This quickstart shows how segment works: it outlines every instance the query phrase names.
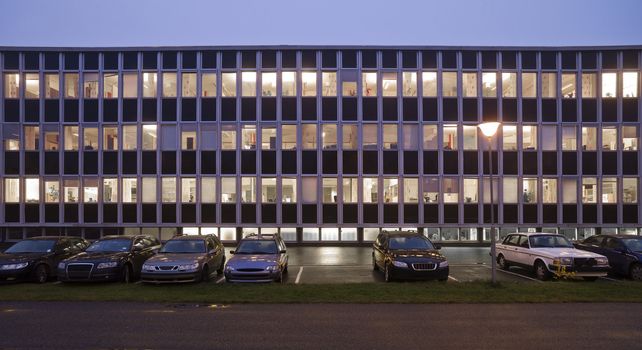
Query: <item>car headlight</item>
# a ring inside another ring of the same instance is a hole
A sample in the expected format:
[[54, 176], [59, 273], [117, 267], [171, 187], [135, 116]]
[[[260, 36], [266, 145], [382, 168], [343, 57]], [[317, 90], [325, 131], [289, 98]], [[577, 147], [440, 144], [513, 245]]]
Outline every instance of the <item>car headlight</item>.
[[145, 270], [149, 271], [153, 271], [155, 270], [155, 266], [154, 265], [144, 264], [143, 263], [142, 269]]
[[441, 268], [448, 267], [449, 265], [448, 261], [446, 260], [441, 262], [440, 261], [439, 266]]
[[60, 262], [58, 265], [58, 269], [65, 269], [66, 265], [64, 262]]
[[608, 258], [604, 257], [599, 257], [597, 258], [596, 259], [597, 265], [608, 265], [609, 263]]
[[235, 268], [230, 265], [226, 265], [225, 267], [225, 271], [229, 272], [230, 271], [235, 271]]
[[190, 264], [178, 265], [178, 270], [181, 271], [187, 271], [194, 270], [198, 269], [199, 264], [197, 263], [192, 263], [194, 264]]
[[2, 270], [14, 270], [21, 269], [27, 267], [29, 263], [27, 262], [23, 262], [25, 263], [9, 264], [1, 265], [0, 268]]
[[97, 269], [113, 268], [117, 266], [118, 264], [118, 262], [103, 262], [105, 263], [100, 263], [97, 265]]
[[268, 271], [275, 271], [279, 270], [279, 266], [277, 265], [269, 265], [271, 266], [267, 266], [266, 269]]
[[393, 265], [397, 267], [406, 268], [408, 267], [407, 263], [400, 261], [393, 260], [392, 263]]
[[573, 258], [569, 257], [559, 257], [553, 259], [553, 265], [566, 265], [564, 266], [572, 265], [573, 263]]

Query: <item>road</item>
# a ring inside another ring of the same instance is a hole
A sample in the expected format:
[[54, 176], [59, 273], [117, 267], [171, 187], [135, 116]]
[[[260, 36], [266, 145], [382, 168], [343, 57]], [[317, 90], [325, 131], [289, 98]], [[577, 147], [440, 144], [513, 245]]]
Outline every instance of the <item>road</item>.
[[297, 305], [230, 305], [210, 306], [104, 302], [100, 303], [70, 302], [37, 303], [33, 302], [0, 302], [0, 348], [84, 349], [89, 348], [208, 349], [378, 349], [382, 348], [491, 349], [608, 349], [639, 348], [642, 341], [642, 304], [549, 304], [395, 305], [390, 304], [374, 305], [305, 304]]

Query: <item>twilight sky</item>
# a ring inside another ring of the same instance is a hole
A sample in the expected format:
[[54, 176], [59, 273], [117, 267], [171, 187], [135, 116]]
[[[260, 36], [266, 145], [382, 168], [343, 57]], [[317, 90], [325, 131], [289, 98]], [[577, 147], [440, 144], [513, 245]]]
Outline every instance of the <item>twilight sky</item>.
[[375, 0], [360, 1], [340, 0], [229, 0], [223, 1], [189, 0], [0, 0], [0, 46], [167, 46], [212, 45], [432, 45], [526, 46], [642, 45], [642, 1], [632, 0]]

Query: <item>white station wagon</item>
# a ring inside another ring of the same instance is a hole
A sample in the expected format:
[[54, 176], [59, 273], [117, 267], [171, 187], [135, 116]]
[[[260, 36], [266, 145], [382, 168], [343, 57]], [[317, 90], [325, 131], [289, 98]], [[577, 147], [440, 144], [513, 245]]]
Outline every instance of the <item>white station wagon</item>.
[[575, 277], [581, 277], [592, 282], [599, 277], [606, 276], [610, 268], [606, 257], [595, 253], [576, 249], [570, 241], [562, 235], [542, 233], [518, 233], [510, 234], [500, 243], [496, 245], [497, 262], [500, 268], [507, 270], [511, 265], [533, 270], [537, 278], [541, 280], [547, 280], [553, 276], [560, 277], [568, 276]]

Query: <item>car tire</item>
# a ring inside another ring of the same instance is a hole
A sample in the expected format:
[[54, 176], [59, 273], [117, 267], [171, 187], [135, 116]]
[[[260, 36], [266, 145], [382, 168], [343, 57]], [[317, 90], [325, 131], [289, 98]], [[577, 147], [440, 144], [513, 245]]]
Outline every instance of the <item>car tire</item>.
[[219, 269], [216, 270], [218, 271], [216, 271], [218, 275], [220, 275], [224, 273], [224, 269], [226, 260], [224, 256], [220, 265]]
[[372, 259], [373, 271], [378, 271], [379, 269], [379, 268], [376, 263], [376, 261], [374, 256], [373, 254]]
[[502, 254], [500, 254], [497, 259], [498, 266], [503, 270], [509, 270], [509, 266], [510, 267], [505, 258]]
[[287, 274], [288, 272], [288, 265], [286, 264], [283, 270], [283, 274]]
[[44, 264], [41, 264], [35, 267], [33, 278], [34, 282], [42, 284], [43, 283], [47, 282], [49, 278], [49, 271], [48, 267]]
[[208, 283], [210, 280], [210, 274], [209, 269], [207, 265], [204, 265], [201, 272], [200, 282]]
[[632, 280], [637, 281], [642, 281], [642, 265], [638, 263], [636, 263], [630, 267], [629, 274], [629, 276]]
[[384, 281], [387, 283], [392, 282], [393, 280], [392, 274], [390, 270], [390, 265], [388, 264], [386, 264], [384, 271]]
[[589, 276], [587, 277], [583, 277], [583, 279], [584, 281], [595, 282], [598, 278], [599, 277]]
[[551, 276], [551, 274], [546, 267], [544, 263], [540, 260], [537, 260], [534, 266], [534, 271], [537, 279], [543, 281], [549, 280]]
[[275, 280], [276, 283], [282, 283], [283, 281], [283, 271], [281, 271], [278, 276]]
[[131, 283], [132, 281], [132, 270], [130, 265], [129, 264], [125, 264], [127, 265], [124, 265], [121, 275], [121, 282], [127, 284]]

